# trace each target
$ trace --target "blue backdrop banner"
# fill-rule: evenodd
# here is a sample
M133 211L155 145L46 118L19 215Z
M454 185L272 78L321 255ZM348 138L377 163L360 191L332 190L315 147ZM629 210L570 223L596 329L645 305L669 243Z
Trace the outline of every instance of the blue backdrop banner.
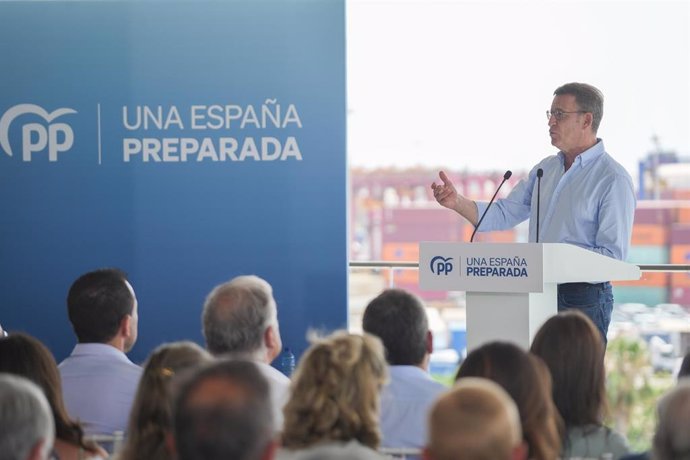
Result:
M343 0L216 1L212 2L0 2L0 57L0 323L10 330L24 330L44 341L61 361L76 342L67 318L65 300L68 288L80 274L100 267L115 266L127 271L139 299L139 341L130 355L138 363L159 343L188 338L202 343L200 317L203 300L213 286L241 274L258 274L274 286L284 344L303 352L308 327L331 329L346 326L347 302L345 103L345 21Z

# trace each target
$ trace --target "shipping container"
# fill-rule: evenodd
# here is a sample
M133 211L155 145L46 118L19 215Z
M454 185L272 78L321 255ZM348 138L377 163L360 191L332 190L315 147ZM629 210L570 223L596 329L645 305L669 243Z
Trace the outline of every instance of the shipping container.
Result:
M674 189L673 194L673 198L679 200L690 200L690 189Z
M632 286L622 286L614 285L613 290L614 300L616 304L627 303L640 303L652 306L662 303L668 303L668 288L664 287Z
M634 224L656 225L669 226L673 221L674 213L674 209L670 208L636 208L634 215Z
M675 245L690 245L690 225L686 224L675 224L670 227L670 244Z
M639 264L667 264L669 261L669 248L665 245L632 245L629 249L627 261L630 263Z
M401 261L418 262L419 258L419 243L401 242L396 242L392 243L390 242L383 245L382 260L389 261Z
M675 245L670 247L670 264L690 264L690 244L682 244L680 245ZM671 287L677 287L690 286L690 272L678 272L671 274Z
M677 222L681 224L689 224L690 226L690 206L686 207L678 208L677 217Z
M662 246L668 243L669 228L668 225L650 224L641 224L635 223L633 226L631 241L631 245L636 246Z
M448 209L407 208L395 208L391 209L384 209L381 222L383 243L394 242L444 241L460 242L464 234L464 227L470 226L464 219Z

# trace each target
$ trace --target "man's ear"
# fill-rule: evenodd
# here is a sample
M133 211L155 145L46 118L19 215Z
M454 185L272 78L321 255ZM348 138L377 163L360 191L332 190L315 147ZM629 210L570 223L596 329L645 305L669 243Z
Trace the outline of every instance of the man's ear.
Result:
M48 440L44 439L37 442L31 449L27 458L27 460L45 460L49 458L50 449L46 445L48 442Z
M177 458L177 452L175 440L173 433L167 429L164 440L164 445L171 459Z
M528 456L528 447L527 443L523 440L520 444L513 449L511 456L511 460L527 460Z
M593 121L593 114L589 112L585 113L584 114L584 127L592 127Z
M132 315L127 314L123 317L120 324L119 332L122 337L129 337L132 333L132 319L133 321Z
M270 441L266 447L265 448L261 456L261 460L273 460L275 457L278 447L278 443L275 439L271 441Z
M267 351L269 360L271 361L277 357L280 353L282 344L279 338L279 336L275 325L271 324L264 331L264 344Z
M428 447L424 447L422 450L422 459L425 460L433 460Z
M426 341L426 350L428 354L434 353L433 352L433 334L431 330L427 330Z

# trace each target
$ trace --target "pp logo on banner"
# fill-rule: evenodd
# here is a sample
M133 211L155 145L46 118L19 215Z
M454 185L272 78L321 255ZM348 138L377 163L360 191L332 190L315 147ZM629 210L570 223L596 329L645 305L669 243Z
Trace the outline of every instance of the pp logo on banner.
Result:
M19 104L8 109L0 118L0 148L9 156L14 156L9 141L9 133L10 125L14 119L22 115L33 114L42 117L47 123L27 123L22 126L22 159L26 162L32 161L32 154L47 151L49 161L54 162L58 160L58 154L68 151L72 147L74 140L73 129L67 123L52 123L56 119L67 114L77 114L75 110L68 108L60 108L50 113L38 105L30 104Z
M449 275L453 270L452 257L444 258L441 256L437 256L431 259L430 266L431 272L437 275Z

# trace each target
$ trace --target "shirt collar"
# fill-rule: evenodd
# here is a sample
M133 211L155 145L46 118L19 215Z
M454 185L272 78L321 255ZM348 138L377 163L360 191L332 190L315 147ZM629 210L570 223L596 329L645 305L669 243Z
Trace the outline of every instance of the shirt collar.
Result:
M391 378L403 378L422 377L431 379L430 375L418 366L406 365L393 365L389 367L389 371Z
M110 356L122 360L129 361L125 353L110 345L101 343L77 343L74 348L71 356Z
M597 137L597 142L591 147L580 154L574 159L573 165L577 165L582 169L605 153L605 150L603 140ZM565 157L563 152L560 150L558 154L563 163L565 161Z

